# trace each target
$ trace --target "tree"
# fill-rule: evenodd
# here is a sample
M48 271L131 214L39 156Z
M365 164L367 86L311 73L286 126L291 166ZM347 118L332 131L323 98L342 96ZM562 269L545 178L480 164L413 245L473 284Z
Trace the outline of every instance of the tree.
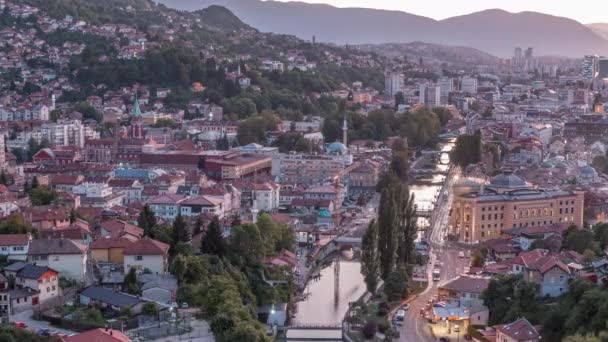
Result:
M204 221L203 217L199 215L196 220L193 229L193 235L197 235L201 233L203 231Z
M39 187L39 182L37 178L37 176L34 176L32 180L31 187L31 189L35 189Z
M569 226L563 234L562 249L567 250L573 250L579 253L583 254L586 250L590 250L598 254L601 252L599 247L599 243L595 241L594 233L590 230L583 228L578 228L575 226Z
M465 167L471 164L476 164L481 160L482 146L481 139L481 135L479 131L473 135L462 135L458 137L455 145L452 151L450 156L450 160L461 167Z
M3 169L0 173L0 184L4 185L8 185L8 179L6 174L4 170Z
M210 254L214 255L223 256L226 248L224 240L222 234L222 230L221 225L217 216L215 216L212 220L208 226L205 234L201 242L201 252L204 254Z
M493 325L502 322L510 322L515 320L519 317L526 317L534 321L539 315L539 311L538 285L524 281L521 275L501 274L491 280L486 289L482 294L483 303L490 309L490 324Z
M387 187L382 190L379 208L378 221L379 228L378 251L380 262L381 278L386 280L389 274L394 268L396 256L396 241L397 237L396 232L396 223L397 217L396 208L397 208L395 188L393 187Z
M170 271L177 279L180 284L183 282L185 273L186 273L186 263L184 259L181 255L177 255L173 260L171 264Z
M78 215L75 209L73 207L70 211L70 223L74 223L77 220L78 216Z
M473 254L471 258L471 267L481 268L484 266L485 262L485 257L484 253L480 250L476 250Z
M154 233L154 229L157 224L157 220L154 213L151 209L147 203L140 213L138 217L138 226L144 230L144 235L151 238L155 238Z
M240 261L241 264L250 264L258 262L264 255L265 248L262 236L256 224L246 224L232 228L230 239L230 247L231 255Z
M397 257L400 264L405 265L411 263L414 256L415 250L414 242L416 237L417 229L417 223L415 213L415 201L413 193L410 196L407 187L401 186L401 191L398 203L399 203L398 219L399 219L397 231L398 239Z
M156 316L158 313L158 309L155 302L146 302L142 307L142 313L146 315L152 316Z
M124 279L124 286L126 289L127 293L134 295L138 295L140 292L140 288L139 284L137 280L137 274L135 268L130 268L127 274Z
M48 205L57 200L58 196L58 192L51 190L45 186L39 186L28 191L28 195L30 199L31 204L34 206L39 206Z
M380 269L377 245L378 243L378 224L373 220L369 225L362 239L361 254L361 272L364 277L367 289L370 293L374 293L377 287L380 274Z
M62 113L61 112L59 109L55 109L51 111L49 115L50 115L50 120L53 122L57 122L59 118L61 118Z
M390 272L385 282L384 287L384 291L389 301L397 301L401 300L407 296L407 291L408 289L407 285L409 276L406 268L403 264Z

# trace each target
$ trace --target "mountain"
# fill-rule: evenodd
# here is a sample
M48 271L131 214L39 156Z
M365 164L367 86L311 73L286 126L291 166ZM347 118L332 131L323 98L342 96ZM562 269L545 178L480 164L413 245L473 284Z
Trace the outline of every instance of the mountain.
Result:
M215 4L225 6L246 23L262 31L290 34L309 40L314 36L319 41L354 44L385 43L399 43L421 41L438 44L467 46L481 50L497 56L508 57L513 56L513 49L517 46L534 48L537 55L554 55L576 57L592 53L608 53L608 41L590 28L574 20L533 12L512 13L501 10L488 10L438 21L404 12L358 8L338 8L326 5L297 2L287 2L252 0L159 0L162 4L183 10L195 10Z
M587 26L597 34L603 38L608 40L608 23L594 23L592 24L588 24Z

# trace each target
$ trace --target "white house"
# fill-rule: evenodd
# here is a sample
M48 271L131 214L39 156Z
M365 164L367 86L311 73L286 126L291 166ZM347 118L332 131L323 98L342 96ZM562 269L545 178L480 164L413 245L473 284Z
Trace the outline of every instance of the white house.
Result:
M225 202L223 198L221 198L210 196L200 196L186 199L180 203L180 211L183 216L198 216L201 214L208 214L222 218L224 217Z
M162 274L166 273L168 268L168 255L169 245L152 239L144 238L133 243L124 248L123 254L124 256L124 271L126 275L132 267L138 271L149 270L153 273Z
M147 202L150 208L155 214L157 216L162 218L166 220L174 220L177 215L178 216L180 203L186 199L186 196L173 194L166 194L150 198Z
M37 291L39 294L31 304L35 305L39 303L44 303L54 298L60 297L59 278L59 273L52 268L18 262L8 266L5 270L5 275L14 277L15 281L15 288L20 289L31 289Z
M4 235L0 235L0 255L6 256L11 260L27 260L27 254L31 238L31 235L25 234L6 234Z
M35 263L40 266L47 266L59 272L62 277L75 280L86 284L90 278L87 272L87 265L88 259L87 246L79 242L64 238L58 239L45 239L31 240L28 252L28 262Z

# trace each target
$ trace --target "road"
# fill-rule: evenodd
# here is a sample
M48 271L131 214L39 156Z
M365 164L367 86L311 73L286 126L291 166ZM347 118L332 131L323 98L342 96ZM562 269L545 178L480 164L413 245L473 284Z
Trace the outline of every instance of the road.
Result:
M64 329L58 328L49 324L48 322L44 321L37 321L32 319L33 310L28 310L12 315L11 315L9 320L12 322L21 322L25 323L27 327L35 332L41 329L49 329L53 331L68 335L76 334L76 332Z
M428 302L436 293L438 285L461 274L469 259L457 257L460 249L446 245L447 228L449 225L449 216L450 204L452 200L451 186L459 171L454 171L448 176L447 183L443 188L439 195L437 205L435 206L433 219L427 235L431 246L430 257L430 261L427 268L428 286L412 303L400 332L400 337L399 341L408 342L428 342L437 341L431 336L428 323L420 314L421 309L424 309ZM432 271L437 260L441 265L440 282L432 282Z

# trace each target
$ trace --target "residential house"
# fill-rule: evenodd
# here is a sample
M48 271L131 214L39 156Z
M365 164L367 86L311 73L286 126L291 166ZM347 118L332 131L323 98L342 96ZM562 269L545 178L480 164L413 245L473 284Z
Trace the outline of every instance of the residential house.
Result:
M526 318L521 318L516 321L512 323L495 326L494 328L496 331L496 342L536 342L540 341L541 336L537 328L531 324Z
M170 221L174 220L180 211L179 209L180 203L186 199L186 196L174 194L165 194L148 199L147 203L156 216Z
M113 219L108 219L101 222L100 227L100 235L105 238L108 237L123 237L128 239L132 241L138 240L144 236L144 230L137 226L121 220Z
M538 284L541 296L545 296L556 297L568 292L569 287L568 283L573 276L568 266L561 260L560 256L549 253L547 250L535 249L535 250L520 253L515 259L513 265L513 272L523 274L524 280Z
M10 265L5 270L5 275L8 277L13 277L15 280L15 289L31 289L39 293L33 302L30 303L33 305L42 304L59 297L61 294L59 286L59 272L46 266L40 266L18 262Z
M132 179L111 179L107 182L109 186L116 191L121 191L124 195L123 204L127 205L132 203L141 201L143 186L138 180Z
M196 197L188 198L180 202L180 211L182 216L198 216L202 214L208 214L214 216L218 216L220 219L224 217L224 200L216 197L208 196L200 196Z
M28 262L35 263L40 266L47 266L59 272L61 276L69 279L73 279L80 282L87 283L90 276L87 269L88 255L88 247L81 243L65 238L57 239L45 239L31 240L28 252Z
M81 333L73 335L63 338L62 342L126 342L131 342L132 340L120 331L106 328L107 329L98 328Z
M124 269L125 275L132 267L139 271L147 269L153 273L162 274L166 273L168 268L168 255L169 245L152 239L144 238L133 243L125 247L123 252L124 258Z
M120 292L117 292L113 290L95 286L89 286L79 294L79 302L83 305L95 305L104 308L110 309L119 312L123 309L129 308L133 314L140 314L144 302L136 296Z
M10 260L26 260L30 241L32 236L28 234L4 234L0 236L0 255L6 256Z
M178 287L177 279L173 276L169 274L145 274L143 273L139 275L138 280L141 285L141 289L142 297L161 303L166 303L175 301Z
M4 316L8 314L10 311L10 307L9 286L9 282L7 278L2 274L0 274L0 316Z
M451 299L455 299L465 301L481 302L480 298L482 293L488 286L490 279L486 277L477 277L461 275L443 284L438 287L438 293L440 297L445 297Z
M62 174L58 174L51 177L50 183L53 189L59 191L63 191L71 193L74 187L79 185L84 182L85 178L81 175Z
M124 249L134 242L125 237L107 237L95 240L89 247L91 251L92 260L119 264L124 264Z

